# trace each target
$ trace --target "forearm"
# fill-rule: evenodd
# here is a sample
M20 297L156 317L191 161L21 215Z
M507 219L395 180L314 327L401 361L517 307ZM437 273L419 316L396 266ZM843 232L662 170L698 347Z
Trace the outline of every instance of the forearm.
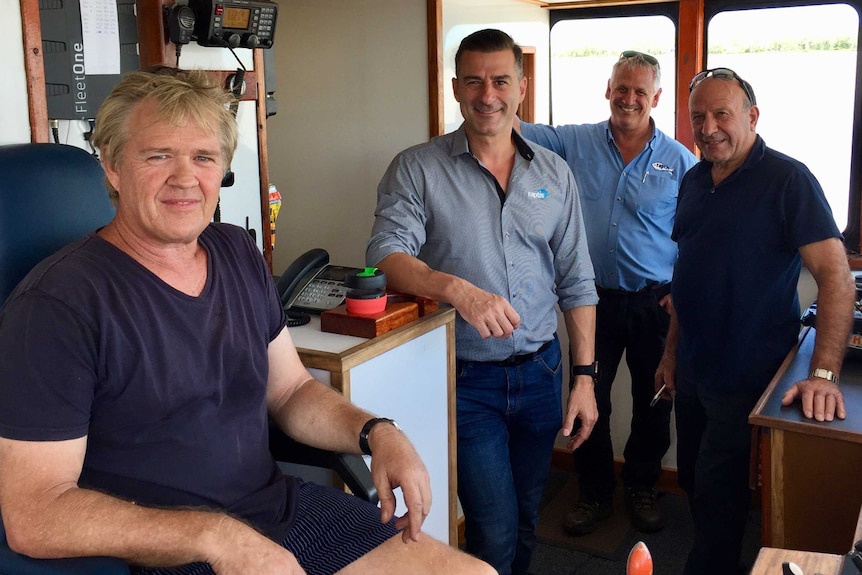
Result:
M270 414L282 430L293 438L302 443L323 449L346 453L359 453L359 434L363 426L373 415L349 402L345 397L317 380L311 379L304 383L291 395L290 399L275 410L270 409Z
M133 564L152 566L168 566L200 561L209 562L217 557L222 547L231 545L231 539L238 536L257 538L262 537L249 527L223 514L196 510L165 510L144 507L95 491L73 487L55 496L4 499L4 520L10 547L31 557L44 558L87 556L106 556L117 557ZM11 504L16 499L29 502L25 509Z
M678 320L673 305L671 304L665 308L669 314L669 326L666 338L665 348L662 356L667 359L675 359L679 340L679 332L680 330Z
M827 369L838 375L840 372L853 322L853 308L855 296L855 287L851 281L842 281L843 278L833 278L825 289L820 288L817 302L816 333L815 344L810 367Z
M849 268L843 246L838 239L833 238L799 248L803 261L816 281L818 289L815 349L812 355L811 368L824 368L839 374L852 325L855 296L855 283Z
M465 280L453 275L431 269L427 264L416 258L405 253L398 252L391 254L378 263L377 267L385 272L387 280L387 286L396 291L419 296L450 304L457 308L473 286Z
M564 318L570 345L572 365L589 365L595 361L595 338L596 310L595 306L579 306L564 312Z

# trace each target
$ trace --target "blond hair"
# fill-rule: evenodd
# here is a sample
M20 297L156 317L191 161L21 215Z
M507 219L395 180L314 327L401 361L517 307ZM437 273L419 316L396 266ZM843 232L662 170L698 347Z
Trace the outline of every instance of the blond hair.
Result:
M158 111L157 120L170 122L175 125L182 125L190 121L203 129L218 133L225 167L230 165L238 140L238 131L235 119L228 107L233 101L233 96L212 80L206 72L198 70L182 70L166 67L159 67L149 70L129 73L115 87L98 110L91 143L98 149L103 162L107 165L114 166L122 159L125 145L132 136L128 130L128 121L135 107L142 102L156 102ZM116 202L119 194L106 179L109 196Z

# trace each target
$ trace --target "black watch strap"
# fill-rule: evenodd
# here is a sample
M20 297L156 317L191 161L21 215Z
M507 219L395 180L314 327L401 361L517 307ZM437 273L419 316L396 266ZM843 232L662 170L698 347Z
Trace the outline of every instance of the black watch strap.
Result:
M400 430L399 425L394 420L387 418L373 418L365 423L359 435L359 446L362 453L366 455L372 455L371 449L368 441L369 435L373 427L380 423L388 423L392 425L397 429Z
M598 362L596 361L591 364L585 365L571 365L571 377L573 378L580 375L587 375L593 378L594 382L597 382L599 374L598 367Z

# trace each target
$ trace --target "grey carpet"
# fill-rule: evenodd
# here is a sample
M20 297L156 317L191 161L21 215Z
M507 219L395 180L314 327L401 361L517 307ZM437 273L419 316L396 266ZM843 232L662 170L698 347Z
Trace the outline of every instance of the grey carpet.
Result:
M561 545L558 540L551 542L541 535L530 568L531 575L624 575L628 551L639 541L643 541L650 551L654 564L654 575L679 575L682 571L687 554L693 541L692 525L686 498L680 495L664 493L659 500L666 517L666 526L661 532L650 534L640 533L633 528L628 528L624 536L620 538L613 553L608 554L590 553L581 548ZM749 514L742 559L745 564L752 565L760 546L760 509L754 509ZM542 519L550 516L547 507L560 493L574 476L564 471L552 470L546 489L538 533L548 526L541 525ZM624 508L618 496L613 521L628 523ZM604 547L615 545L611 539ZM613 536L609 529L608 537Z

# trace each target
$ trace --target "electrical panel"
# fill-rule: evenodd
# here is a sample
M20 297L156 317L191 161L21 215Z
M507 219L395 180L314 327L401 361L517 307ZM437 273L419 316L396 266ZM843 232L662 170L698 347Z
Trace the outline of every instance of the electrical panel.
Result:
M139 69L137 26L134 0L39 0L48 115L53 119L88 120L94 118L99 107L124 73Z

